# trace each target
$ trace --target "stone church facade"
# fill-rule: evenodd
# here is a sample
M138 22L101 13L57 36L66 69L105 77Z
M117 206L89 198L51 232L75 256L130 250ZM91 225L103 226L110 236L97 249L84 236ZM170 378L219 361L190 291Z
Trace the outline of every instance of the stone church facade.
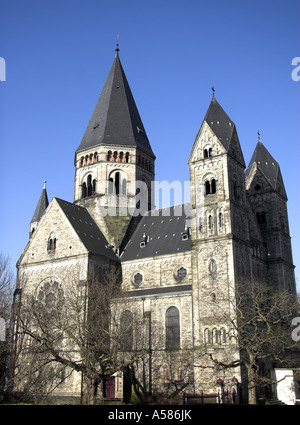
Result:
M30 224L29 241L17 264L18 274L17 289L31 291L42 288L46 297L62 289L70 280L85 281L94 267L117 263L121 265L124 315L138 317L142 324L143 344L151 345L151 351L136 367L138 376L143 377L148 390L154 392L171 391L173 384L185 386L187 392L216 392L216 380L220 377L230 390L238 383L243 384L244 376L240 368L228 369L220 376L219 371L212 368L213 358L224 361L238 359L240 354L238 345L233 337L234 331L225 317L235 320L234 302L238 278L249 280L271 278L275 286L295 291L295 283L287 209L287 197L279 165L259 139L250 162L246 167L235 123L231 120L213 95L212 99L191 149L188 165L190 170L190 203L161 209L154 209L155 158L116 49L115 59L84 135L75 153L74 202L68 202L54 197L49 204L45 185ZM80 375L75 373L55 391L61 395L80 395ZM118 397L121 378L119 373L114 379L114 395ZM129 345L138 340L137 330L133 329Z

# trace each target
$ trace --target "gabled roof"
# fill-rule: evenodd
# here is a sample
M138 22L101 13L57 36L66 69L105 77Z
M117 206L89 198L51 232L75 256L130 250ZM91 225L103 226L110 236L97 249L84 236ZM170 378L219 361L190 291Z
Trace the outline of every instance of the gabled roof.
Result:
M121 261L136 260L146 258L179 253L191 250L191 240L189 235L189 231L187 227L187 218L186 211L189 204L184 204L156 210L150 211L147 216L143 217L140 222L132 237L127 244L121 257Z
M246 178L248 177L253 166L256 162L257 167L261 172L273 188L279 192L286 197L286 194L281 173L280 168L278 163L269 152L260 140L259 140L253 153L252 157L245 173Z
M86 208L68 202L58 198L55 198L65 215L76 232L84 245L89 252L95 254L103 256L115 261L119 261L117 256L111 247L101 231L91 216Z
M92 115L83 137L79 146L76 152L92 147L100 145L113 145L137 147L154 157L149 141L126 77L118 54L118 48L115 58L105 84Z
M39 222L49 204L46 188L45 183L44 182L44 186L38 202L36 207L32 218L30 223Z

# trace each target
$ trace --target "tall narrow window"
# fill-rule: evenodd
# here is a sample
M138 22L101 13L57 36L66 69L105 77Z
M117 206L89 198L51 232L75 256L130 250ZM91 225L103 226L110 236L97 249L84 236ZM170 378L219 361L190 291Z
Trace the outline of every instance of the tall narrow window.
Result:
M180 327L179 310L175 307L171 307L167 310L166 315L166 348L169 350L176 349L180 348Z
M205 187L206 195L209 195L210 193L210 182L207 180L205 183Z
M52 232L48 240L47 247L48 252L51 251L55 251L56 247L56 238L54 234Z
M120 174L118 171L115 175L115 194L118 195L120 194Z
M212 148L209 148L208 154L210 158L211 156L212 158Z
M91 196L92 194L92 178L91 174L89 174L87 180L87 196Z
M215 194L216 192L216 181L217 180L213 179L211 181L211 194Z
M257 220L258 224L261 224L261 217L260 212L257 212L256 215Z
M120 323L120 350L123 351L128 351L132 350L133 346L133 315L129 310L125 310L122 314L121 316Z
M223 216L221 212L219 214L219 227L222 228L223 224Z
M199 229L201 233L203 230L203 222L201 216L199 219Z
M86 184L85 181L82 185L82 198L85 198L87 195L87 191Z
M125 156L125 160L127 164L128 163L130 158L130 156L129 152L126 152Z
M204 158L208 158L208 150L206 149L204 149Z
M212 229L212 217L213 216L209 215L208 220L208 225L209 229Z
M127 182L126 178L123 178L122 181L122 187L121 189L122 195L126 195L127 191Z
M209 329L207 327L204 331L204 339L206 344L211 344L211 333Z

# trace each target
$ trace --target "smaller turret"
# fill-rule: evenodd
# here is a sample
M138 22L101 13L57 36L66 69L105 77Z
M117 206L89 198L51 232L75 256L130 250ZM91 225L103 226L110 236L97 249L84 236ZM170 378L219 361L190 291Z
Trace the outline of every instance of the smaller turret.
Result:
M46 209L49 204L46 188L46 181L44 181L44 184L43 189L36 207L32 218L30 224L30 232L29 236L30 238L33 234L36 228Z

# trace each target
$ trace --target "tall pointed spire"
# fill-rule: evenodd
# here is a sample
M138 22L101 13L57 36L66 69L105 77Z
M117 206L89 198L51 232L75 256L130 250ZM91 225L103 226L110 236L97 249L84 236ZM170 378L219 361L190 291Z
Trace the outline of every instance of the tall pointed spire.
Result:
M44 213L46 209L49 204L46 187L46 181L44 181L44 184L43 189L38 202L32 218L30 223L32 223L39 222Z
M117 41L116 53L114 61L89 123L79 146L77 152L101 145L115 145L137 147L154 157L148 138L136 105L119 57L119 45Z

